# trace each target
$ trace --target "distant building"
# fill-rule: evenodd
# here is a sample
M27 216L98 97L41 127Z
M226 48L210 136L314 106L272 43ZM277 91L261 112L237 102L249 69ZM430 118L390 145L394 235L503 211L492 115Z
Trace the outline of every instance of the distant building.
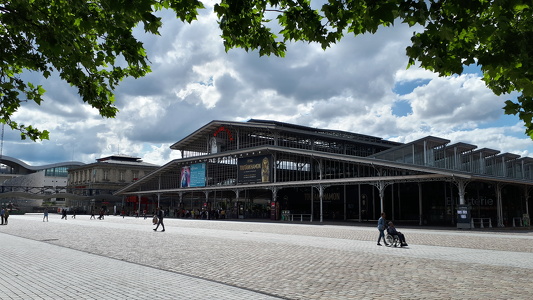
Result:
M66 192L68 169L82 165L82 162L63 162L39 166L31 166L18 159L3 155L0 159L0 202L3 206L10 205L18 208L24 211L31 211L33 207L40 207L43 201L64 203L65 199L63 196Z
M83 210L98 209L103 206L109 209L122 209L122 206L127 206L131 211L134 207L138 207L139 198L135 197L130 198L112 195L114 192L139 179L145 176L158 168L158 165L143 162L141 158L123 155L114 155L97 159L95 163L87 164L69 169L68 174L68 189L73 195L85 196L69 202L67 206L83 208ZM115 210L110 213L116 213ZM87 199L91 200L88 203Z

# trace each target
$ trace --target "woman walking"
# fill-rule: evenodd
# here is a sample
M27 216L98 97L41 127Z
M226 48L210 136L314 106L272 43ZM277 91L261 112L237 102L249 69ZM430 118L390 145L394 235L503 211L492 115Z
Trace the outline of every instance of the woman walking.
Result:
M386 215L383 211L381 214L381 216L378 221L378 225L377 227L379 231L379 237L377 243L378 246L381 246L380 242L382 238L385 245L388 245L385 239L384 231L386 228Z

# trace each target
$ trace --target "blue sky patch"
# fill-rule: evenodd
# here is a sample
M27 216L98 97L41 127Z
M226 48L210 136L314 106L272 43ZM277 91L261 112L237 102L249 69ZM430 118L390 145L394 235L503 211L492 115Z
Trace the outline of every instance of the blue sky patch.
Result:
M400 101L395 101L392 107L392 114L396 116L401 117L408 116L406 115L412 114L412 108L409 102L407 101L402 101L404 100Z
M399 95L405 95L411 93L415 88L420 86L427 85L430 81L430 79L418 79L420 80L407 81L396 83L396 84L393 89L393 92Z

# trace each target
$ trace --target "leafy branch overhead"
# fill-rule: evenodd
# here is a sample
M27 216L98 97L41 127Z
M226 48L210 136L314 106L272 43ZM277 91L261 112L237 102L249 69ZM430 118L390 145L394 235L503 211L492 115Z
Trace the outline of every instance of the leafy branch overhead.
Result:
M396 22L402 22L420 29L411 37L412 45L405 50L411 65L417 62L424 68L444 76L461 73L465 65L477 64L481 67L486 85L497 95L518 92L517 102L507 101L504 109L507 114L517 114L526 123L526 133L533 138L533 77L531 73L533 61L533 13L530 1L510 0L442 0L331 0L318 4L305 0L222 0L214 5L226 50L238 47L247 50L257 50L260 55L285 56L287 42L300 41L318 43L325 49L343 38L345 34L375 33L381 26L391 26ZM43 102L43 88L22 80L20 76L23 72L39 72L46 78L57 71L61 78L77 88L82 100L96 108L103 117L114 117L118 111L114 105L113 90L124 77L140 78L150 72L149 62L141 42L133 37L132 30L141 25L148 34L157 34L162 25L161 19L155 15L158 10L172 9L182 22L193 22L204 5L196 0L60 0L0 1L0 121L20 131L23 139L27 137L33 140L48 138L48 132L16 123L11 117L23 101Z

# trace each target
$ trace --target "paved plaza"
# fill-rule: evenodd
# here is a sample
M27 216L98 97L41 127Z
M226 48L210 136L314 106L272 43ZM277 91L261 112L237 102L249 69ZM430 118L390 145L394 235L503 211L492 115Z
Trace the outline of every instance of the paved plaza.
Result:
M406 235L409 246L404 248L390 248L376 245L378 232L373 224L340 224L224 221L165 219L166 232L154 232L150 219L108 216L103 220L91 220L85 214L62 221L60 215L50 214L49 222L43 222L41 214L11 215L8 226L0 226L0 257L3 263L0 278L0 299L384 299L533 299L533 231L525 229L497 229L473 230L414 228L398 228Z

